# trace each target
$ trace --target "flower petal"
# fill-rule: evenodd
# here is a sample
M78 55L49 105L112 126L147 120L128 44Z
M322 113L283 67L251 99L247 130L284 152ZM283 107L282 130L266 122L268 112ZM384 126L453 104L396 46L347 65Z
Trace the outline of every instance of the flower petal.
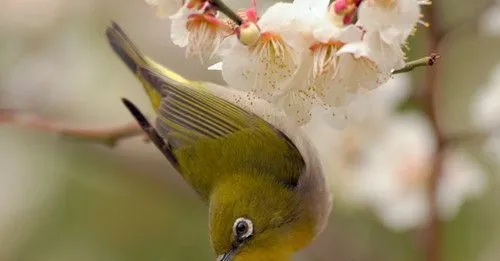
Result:
M419 21L421 13L420 8L420 4L426 4L426 1L414 0L395 0L390 3L385 3L384 1L374 0L367 0L362 3L359 8L357 25L362 27L369 32L378 32L383 35L382 39L388 44L403 44L408 36L412 33L416 25Z
M311 111L314 104L314 98L310 96L307 92L300 90L291 91L284 96L281 101L278 102L283 108L288 117L290 117L296 121L297 125L301 126L307 123L311 120L312 113Z
M183 6L174 14L169 17L171 21L171 27L170 34L172 42L176 45L180 47L186 47L188 43L188 31L186 26L188 17L192 12L187 8Z
M167 18L168 16L169 10L171 10L173 6L172 3L167 0L145 0L147 4L156 7L157 15L158 17L163 18Z
M238 44L225 56L223 60L222 73L224 80L231 86L244 90L252 91L261 98L271 101L287 90L287 85L291 80L297 69L297 60L298 54L278 35L271 35L269 36L262 36L257 45L251 48ZM262 37L269 37L267 40Z
M223 63L221 62L217 62L219 63L216 63L212 65L207 68L208 70L221 71L222 71L222 65Z

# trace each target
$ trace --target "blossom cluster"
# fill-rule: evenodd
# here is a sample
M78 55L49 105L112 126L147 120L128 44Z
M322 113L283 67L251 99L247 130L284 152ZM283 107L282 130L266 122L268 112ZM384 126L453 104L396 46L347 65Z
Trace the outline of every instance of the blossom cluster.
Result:
M372 210L386 227L399 231L421 227L428 222L431 207L428 197L428 185L431 178L432 165L437 146L430 122L425 116L415 111L400 113L395 109L411 95L411 91L408 75L398 74L381 87L371 92L370 98L363 100L363 106L369 110L368 115L363 121L353 122L343 129L335 129L314 113L311 122L303 127L322 156L323 164L337 204L345 208L366 208ZM442 220L449 220L455 217L464 203L480 197L487 188L488 180L486 169L481 165L461 146L451 146L444 151L442 170L436 185L436 199L437 213Z
M338 0L331 3L327 0L296 0L291 3L280 2L273 5L260 15L254 0L251 8L237 12L238 19L221 18L219 2L211 0L189 0L171 17L171 39L178 47L186 47L187 57L196 57L204 64L216 58L219 62L209 68L220 70L229 87L251 92L257 97L271 103L302 125L309 123L314 107L320 107L326 111L328 116L339 117L337 112L348 105L358 94L368 92L380 86L390 78L393 70L404 65L404 47L408 37L412 34L421 17L419 6L430 2L423 0ZM161 1L147 0L161 8Z
M432 170L432 159L438 147L429 120L417 113L395 113L397 107L409 97L410 89L406 75L392 76L394 70L403 66L405 59L404 51L406 42L421 21L420 6L430 2L421 0L296 0L291 3L275 3L260 16L254 0L251 8L236 13L240 20L222 18L220 6L214 0L190 0L171 16L171 39L178 47L186 47L187 57L195 57L203 64L211 64L208 69L220 71L229 88L235 88L249 93L247 97L233 100L246 108L256 103L255 99L264 100L276 106L300 124L319 152L328 180L338 204L371 208L386 226L400 231L421 226L428 221L430 209L427 190ZM486 176L483 169L463 149L449 148L444 154L442 172L437 183L437 212L442 219L449 219L456 215L465 199L478 197L486 188ZM148 0L161 7L160 0Z

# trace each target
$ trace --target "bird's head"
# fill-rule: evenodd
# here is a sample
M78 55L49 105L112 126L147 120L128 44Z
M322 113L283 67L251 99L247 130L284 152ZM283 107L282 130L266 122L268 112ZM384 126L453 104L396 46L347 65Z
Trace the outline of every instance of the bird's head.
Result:
M282 261L289 260L293 253L304 247L313 239L315 226L314 220L295 188L290 188L278 183L270 177L263 174L259 175L253 174L239 174L217 185L210 198L210 232L211 242L217 257L217 261Z

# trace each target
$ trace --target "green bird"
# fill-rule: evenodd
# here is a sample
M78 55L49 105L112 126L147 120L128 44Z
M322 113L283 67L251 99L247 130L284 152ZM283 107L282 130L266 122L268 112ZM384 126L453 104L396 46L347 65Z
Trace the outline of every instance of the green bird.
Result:
M116 23L107 28L106 34L113 49L139 80L146 91L157 114L155 128L151 125L138 108L127 99L122 99L125 105L154 143L187 182L209 206L209 227L210 241L218 261L288 261L296 251L308 245L325 226L331 207L331 198L325 182L319 157L300 127L280 113L269 120L263 120L273 108L268 104L255 102L253 107L243 108L234 102L234 97L248 97L245 93L218 85L187 80L143 55Z

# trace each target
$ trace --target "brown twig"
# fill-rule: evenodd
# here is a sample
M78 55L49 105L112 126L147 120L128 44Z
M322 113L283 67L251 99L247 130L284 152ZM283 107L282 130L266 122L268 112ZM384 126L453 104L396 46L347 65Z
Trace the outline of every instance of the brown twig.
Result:
M459 143L470 142L474 141L475 142L480 142L485 140L489 137L491 136L494 131L488 132L480 132L472 131L470 132L466 132L450 134L446 135L446 145L450 145Z
M429 205L429 213L428 222L424 229L424 244L427 261L439 261L441 257L442 241L442 225L439 217L437 203L437 189L442 170L445 151L445 138L439 122L437 106L440 93L439 87L441 82L440 76L441 70L440 64L436 64L435 66L427 68L425 75L425 85L421 90L420 97L420 101L423 107L424 112L430 121L436 142L437 148L433 158L431 173L428 182L427 194ZM431 25L428 40L428 47L430 53L439 51L440 40L444 31L439 19L436 0L433 4L425 9L425 16L429 21Z
M403 67L392 71L392 74L396 74L409 72L419 67L428 66L433 66L437 61L440 57L438 54L432 53L431 55L406 63Z
M420 101L423 106L424 111L430 120L437 144L437 149L433 158L431 175L428 183L429 217L424 232L425 237L423 242L425 247L427 261L438 261L441 259L442 237L442 224L439 218L437 203L437 187L441 175L443 162L447 147L458 142L486 139L491 133L485 132L468 132L445 135L439 123L437 111L437 104L439 97L439 87L441 83L441 66L437 65L431 68L427 68L424 89L423 87L420 97ZM496 1L492 0L485 0L481 6L472 15L451 27L444 28L441 22L437 2L439 0L434 0L432 5L425 10L425 16L431 25L428 43L430 52L434 52L439 51L439 47L450 37L454 34L468 32L467 28L476 29L483 13Z
M451 133L446 134L445 140L446 144L447 145L451 145L459 143L470 142L482 142L487 140L491 136L500 134L500 125L495 125L497 126L493 126L486 130L478 130L462 131Z
M127 124L108 128L79 128L62 126L51 120L13 110L0 110L0 124L10 124L50 133L54 133L62 136L80 139L88 142L92 142L105 145L111 147L115 146L119 141L136 136L144 135L143 131L135 121Z
M241 25L243 22L242 18L234 11L229 7L221 0L209 0L209 2L213 5L217 7L217 9L223 13L229 18L234 21L237 25Z
M432 129L435 135L437 148L433 158L431 174L428 183L428 199L430 208L428 222L424 229L424 244L426 255L426 261L440 261L442 253L442 223L439 218L437 203L437 189L442 170L442 167L447 147L456 142L479 139L484 139L488 137L488 133L462 133L450 135L445 135L439 123L437 103L439 99L440 91L439 87L441 83L441 66L438 64L431 68L427 67L425 78L425 86L421 90L420 101L423 106L424 111L431 123ZM471 16L453 26L445 29L441 23L437 0L434 0L432 5L425 10L425 16L431 25L428 43L429 52L435 52L439 51L440 45L450 36L466 28L476 28L481 16L494 2L493 0L486 0L482 6Z

